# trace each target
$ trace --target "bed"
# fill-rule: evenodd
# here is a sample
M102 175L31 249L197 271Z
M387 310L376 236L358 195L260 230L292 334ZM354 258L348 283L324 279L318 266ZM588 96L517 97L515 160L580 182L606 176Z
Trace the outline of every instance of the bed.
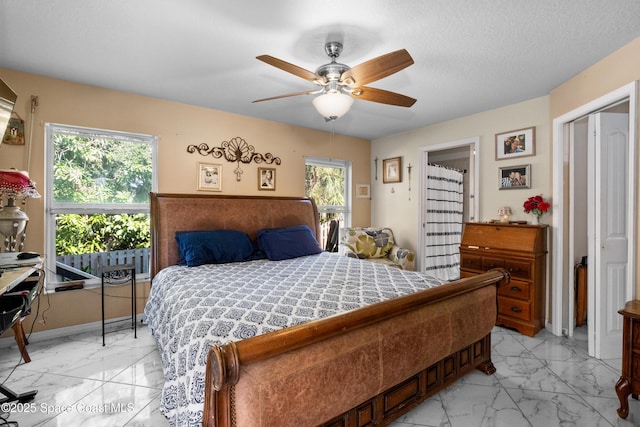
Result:
M475 368L492 375L490 332L495 324L497 287L507 285L509 278L505 270L496 270L471 278L441 285L422 274L323 252L275 260L258 257L236 262L184 266L184 246L176 242L176 234L199 230L226 230L246 234L251 240L260 239L265 231L303 228L318 238L320 231L317 208L308 198L170 194L151 193L152 254L151 259L152 288L144 314L162 357L165 380L160 408L173 426L355 426L386 425ZM229 302L230 295L248 293L249 299ZM363 283L378 282L376 290L365 288Z

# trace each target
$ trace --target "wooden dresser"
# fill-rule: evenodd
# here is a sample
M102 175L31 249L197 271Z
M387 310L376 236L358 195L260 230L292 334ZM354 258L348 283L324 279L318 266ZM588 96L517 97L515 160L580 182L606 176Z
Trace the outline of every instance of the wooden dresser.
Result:
M628 397L630 393L634 399L638 399L640 391L640 300L633 300L626 303L624 308L617 312L623 316L623 340L622 369L621 376L615 387L616 392L620 402L620 408L616 411L621 418L627 418L629 411Z
M473 276L494 268L502 267L508 270L512 278L509 284L500 286L498 290L498 315L496 324L516 329L524 335L533 336L544 327L547 241L547 225L523 225L492 223L465 223L460 249L461 258L460 263L462 278Z

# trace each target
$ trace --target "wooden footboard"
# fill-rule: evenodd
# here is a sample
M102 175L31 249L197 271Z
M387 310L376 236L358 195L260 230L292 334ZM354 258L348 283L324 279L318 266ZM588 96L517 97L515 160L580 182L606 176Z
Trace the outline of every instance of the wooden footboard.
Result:
M427 399L453 383L459 378L474 369L478 369L488 375L494 374L495 368L490 360L491 338L491 333L474 343L442 359L399 384L386 390L365 402L327 422L319 425L323 427L351 427L382 426L387 425L414 408Z
M490 374L495 371L490 358L490 336L497 314L496 302L497 284L510 279L506 270L495 270L484 274L373 305L340 315L292 327L233 343L212 347L207 364L203 426L223 427L278 426L351 426L386 425L474 368Z

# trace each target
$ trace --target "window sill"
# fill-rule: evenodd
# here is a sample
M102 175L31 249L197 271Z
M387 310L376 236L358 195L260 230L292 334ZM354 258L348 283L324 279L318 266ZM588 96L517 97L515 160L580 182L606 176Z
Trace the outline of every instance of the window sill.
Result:
M101 283L94 281L84 281L81 280L73 282L61 282L53 284L48 284L44 292L46 294L61 294L73 291L92 290L96 290L100 291ZM130 281L123 283L105 283L105 289L110 288L117 288L125 286L130 286ZM148 275L145 275L140 277L136 277L136 285L147 284L150 282ZM62 286L70 286L70 289L60 290L55 290ZM78 287L74 287L74 285L79 285Z

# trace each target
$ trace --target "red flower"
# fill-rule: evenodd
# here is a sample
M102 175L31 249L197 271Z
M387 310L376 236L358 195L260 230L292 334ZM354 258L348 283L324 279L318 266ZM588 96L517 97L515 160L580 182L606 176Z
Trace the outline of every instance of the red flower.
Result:
M540 216L548 211L550 207L550 203L544 201L541 195L537 195L529 198L524 202L523 206L525 213L532 213L538 216Z

